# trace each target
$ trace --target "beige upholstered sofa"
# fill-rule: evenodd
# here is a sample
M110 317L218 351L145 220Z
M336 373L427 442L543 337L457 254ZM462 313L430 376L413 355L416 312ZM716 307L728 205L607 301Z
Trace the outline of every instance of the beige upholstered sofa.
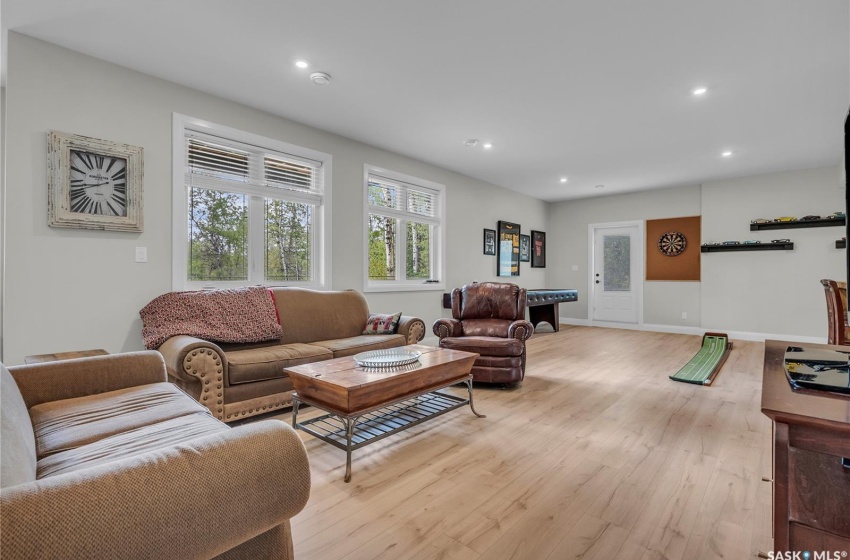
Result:
M420 318L401 316L396 335L362 334L370 314L365 297L356 291L321 291L282 287L271 289L282 329L282 338L271 342L244 344L220 344L188 336L175 336L165 341L158 349L164 356L170 379L208 408L215 417L226 422L291 406L292 384L282 368L350 355L369 350L397 347L419 342L425 336L425 324Z
M305 507L310 491L310 475L306 452L297 434L283 422L271 419L232 429L209 414L208 410L167 381L165 366L159 353L152 351L96 357L0 369L0 412L2 428L0 456L0 556L5 560L30 559L163 559L168 558L289 559L293 557L289 519Z

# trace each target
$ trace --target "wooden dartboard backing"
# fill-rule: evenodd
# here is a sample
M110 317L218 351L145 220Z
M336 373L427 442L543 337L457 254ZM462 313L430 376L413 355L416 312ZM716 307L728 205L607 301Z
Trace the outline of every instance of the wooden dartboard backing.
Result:
M664 255L673 257L681 254L685 249L687 245L687 241L685 237L681 232L671 231L661 235L658 241L658 249Z

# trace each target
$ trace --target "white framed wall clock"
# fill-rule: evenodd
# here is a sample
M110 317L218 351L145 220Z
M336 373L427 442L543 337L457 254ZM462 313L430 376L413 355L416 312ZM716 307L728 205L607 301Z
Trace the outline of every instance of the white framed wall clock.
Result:
M143 148L79 135L50 131L48 137L48 225L54 227L139 232L143 232Z

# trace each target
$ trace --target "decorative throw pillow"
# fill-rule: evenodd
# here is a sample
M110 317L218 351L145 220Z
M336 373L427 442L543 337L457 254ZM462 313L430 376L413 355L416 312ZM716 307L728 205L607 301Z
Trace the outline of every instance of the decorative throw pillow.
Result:
M399 312L391 315L381 314L371 314L365 326L362 334L395 334L402 314L403 313Z

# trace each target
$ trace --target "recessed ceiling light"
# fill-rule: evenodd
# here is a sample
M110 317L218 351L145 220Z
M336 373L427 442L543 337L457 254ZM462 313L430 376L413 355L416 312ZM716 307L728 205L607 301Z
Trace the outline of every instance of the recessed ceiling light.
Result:
M692 93L695 96L699 96L703 95L707 92L707 88L705 87L698 87L693 90Z
M568 178L567 177L564 177L560 178L560 180L561 183L566 183L568 182Z
M472 147L476 146L479 142L479 140L477 139L471 138L473 139L469 139L465 140L463 144L468 147Z
M309 62L305 60L302 59L300 60L295 61L295 65L299 68L304 69L309 67Z
M731 157L733 154L733 152L728 150L721 153L722 158L723 157Z
M596 184L595 189L603 189L604 187L604 185L600 184L601 185L597 185Z
M311 80L315 85L325 86L330 83L331 77L329 74L322 72L315 72L310 75Z
M493 144L488 142L483 144L483 148L487 149L491 149L493 146Z

